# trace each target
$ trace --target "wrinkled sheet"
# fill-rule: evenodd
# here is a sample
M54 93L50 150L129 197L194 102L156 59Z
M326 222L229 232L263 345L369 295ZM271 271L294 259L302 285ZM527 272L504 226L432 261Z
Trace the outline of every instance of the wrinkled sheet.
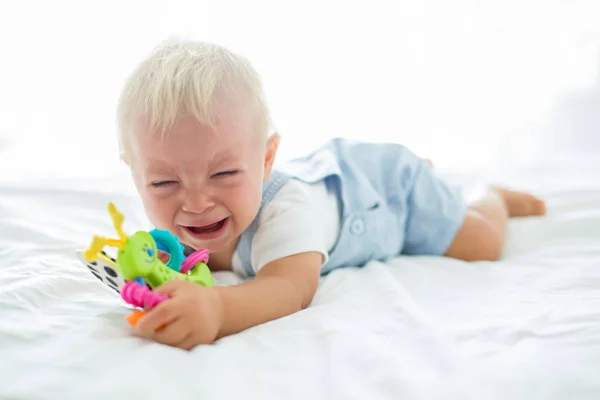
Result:
M130 310L113 291L99 282L77 260L73 252L88 245L93 234L114 235L106 209L107 201L114 201L126 215L125 230L149 228L140 203L130 192L101 184L94 189L89 180L2 182L0 186L0 399L43 399L169 398L189 399L600 399L600 177L598 169L553 170L546 166L505 177L517 185L533 187L548 200L549 216L511 221L504 259L496 263L467 263L443 258L401 257L384 262L372 262L363 267L339 270L324 278L310 309L187 352L132 337L124 317ZM222 272L216 276L219 284L236 283L236 277Z

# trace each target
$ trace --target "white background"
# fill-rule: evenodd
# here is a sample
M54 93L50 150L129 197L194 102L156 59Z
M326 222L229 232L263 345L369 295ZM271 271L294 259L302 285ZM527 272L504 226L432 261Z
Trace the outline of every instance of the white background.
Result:
M554 158L568 151L595 155L600 148L597 130L600 106L600 8L595 1L362 1L192 1L5 1L0 4L0 141L10 145L0 152L0 178L18 180L28 176L90 175L124 171L117 154L115 109L121 85L136 63L164 38L177 35L220 43L248 57L263 77L274 120L283 138L280 161L305 152L332 136L404 143L420 154L433 159L439 168L491 172L513 165Z
M257 1L119 2L0 1L0 140L9 143L0 154L0 398L143 398L310 399L327 398L597 400L600 392L600 248L600 160L594 160L600 152L600 11L592 6L600 1L429 1L393 2ZM310 309L223 339L217 346L200 346L192 354L131 338L124 317L129 311L118 296L89 273L75 258L74 250L88 245L93 234L115 235L104 207L113 200L126 215L126 231L149 227L139 200L116 189L129 178L117 158L115 109L120 87L136 63L161 40L174 33L218 42L246 55L262 73L277 126L283 137L281 160L301 153L333 135L402 142L435 161L439 168L491 175L509 167L526 171L509 180L536 189L549 205L548 217L511 220L502 262L472 264L444 258L400 258L355 269L347 268L325 277ZM87 179L103 183L104 193L82 190ZM42 184L58 187L64 183L66 191L37 187ZM68 186L61 176L73 178Z

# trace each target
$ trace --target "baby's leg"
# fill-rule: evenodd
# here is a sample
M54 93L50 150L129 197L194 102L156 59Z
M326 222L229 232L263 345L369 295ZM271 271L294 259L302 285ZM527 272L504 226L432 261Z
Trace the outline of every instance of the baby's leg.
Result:
M500 258L504 245L505 233L508 217L522 217L538 215L544 215L546 211L545 203L540 199L528 193L513 191L502 188L490 188L471 204L461 228L445 255L449 257L470 261L487 260L494 261Z

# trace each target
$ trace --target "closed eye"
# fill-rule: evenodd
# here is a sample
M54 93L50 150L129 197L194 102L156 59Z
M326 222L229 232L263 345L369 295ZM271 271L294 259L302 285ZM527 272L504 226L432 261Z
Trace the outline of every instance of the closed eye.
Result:
M220 178L228 177L231 176L235 175L240 171L236 170L232 170L228 171L225 171L214 174L213 177Z
M173 181L154 181L156 182L152 182L151 185L154 188L158 188L167 186L171 184L175 184L177 182Z

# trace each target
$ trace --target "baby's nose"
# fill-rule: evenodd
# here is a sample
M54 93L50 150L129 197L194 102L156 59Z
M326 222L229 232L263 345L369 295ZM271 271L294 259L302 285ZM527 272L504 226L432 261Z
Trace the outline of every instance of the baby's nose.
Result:
M198 214L206 211L214 207L215 203L212 197L200 191L196 191L192 192L191 191L186 194L185 200L183 204L183 210L190 213L196 213Z

